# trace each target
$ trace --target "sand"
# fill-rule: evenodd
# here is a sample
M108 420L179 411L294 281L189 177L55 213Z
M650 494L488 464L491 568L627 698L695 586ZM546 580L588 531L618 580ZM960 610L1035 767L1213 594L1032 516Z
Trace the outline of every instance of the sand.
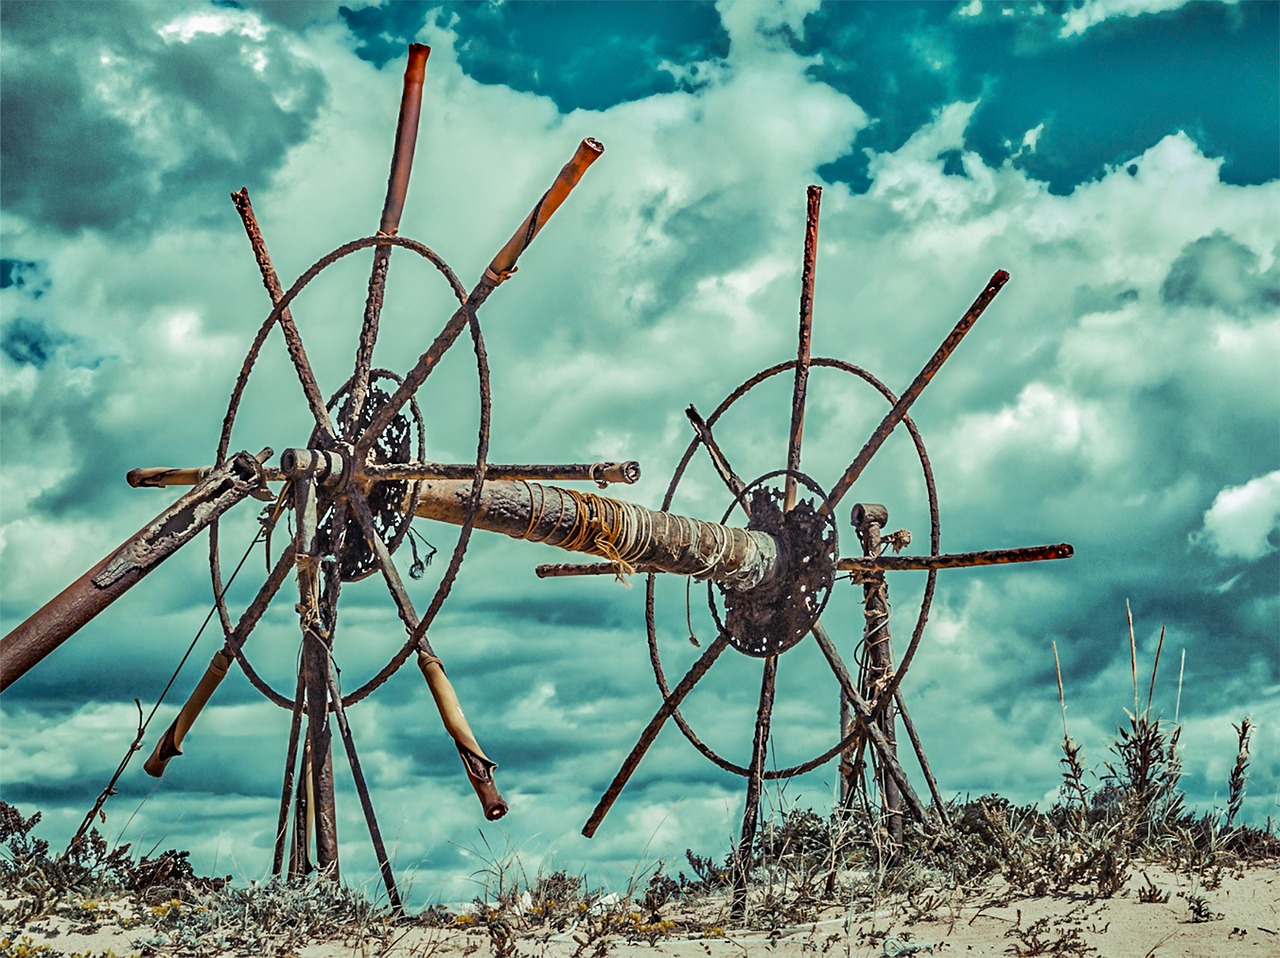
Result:
M1280 955L1280 862L1220 873L1219 881L1175 873L1160 865L1136 867L1126 887L1113 898L1099 899L1083 895L1012 898L998 881L959 897L926 890L909 898L898 895L855 909L830 907L809 921L784 927L742 929L718 924L726 915L723 900L705 900L695 907L678 903L665 906L661 916L676 923L674 928L645 931L632 921L629 935L596 936L589 917L563 932L531 927L532 917L511 916L497 942L483 923L430 928L412 920L386 929L387 937L368 936L361 940L313 940L295 951L277 951L305 958L456 955L569 956L640 955L705 956L776 955L887 956L948 953L971 956L1038 955L1097 955L1106 958L1269 958ZM0 956L124 956L198 953L190 947L146 945L165 926L164 907L88 900L65 904L58 915L18 926L4 922ZM233 949L200 954L231 955L252 953ZM1157 893L1141 894L1150 885Z

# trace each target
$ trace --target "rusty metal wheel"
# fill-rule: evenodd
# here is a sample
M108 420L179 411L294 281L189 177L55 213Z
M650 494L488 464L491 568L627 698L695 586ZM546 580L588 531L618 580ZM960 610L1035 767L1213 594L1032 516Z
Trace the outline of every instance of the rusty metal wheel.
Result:
M432 250L414 239L380 234L348 242L316 261L286 292L266 281L276 305L258 330L232 391L215 456L217 466L226 461L242 399L268 333L278 323L314 423L304 447L315 449L351 448L355 443L368 443L379 463L409 462L415 446L418 461L425 457L426 427L413 390L404 406L374 435L367 427L404 379L387 369L371 369L368 361L377 338L377 317L366 316L362 326L355 373L327 400L323 399L289 308L301 291L325 269L359 250L399 247L423 257L444 278L460 304L465 307L468 295L450 267ZM412 518L412 509L403 510L403 503L416 497L415 486L407 482L379 482L368 491L348 482L322 501L323 516L317 537L336 572L326 575L321 607L327 630L331 633L337 621L337 603L342 582L359 580L381 569L401 620L407 625L408 637L374 676L342 699L344 707L365 698L406 662L452 588L469 542L471 523L463 524L446 569L424 614L419 618L410 603L390 555L403 543ZM243 645L292 571L293 549L285 548L253 600L235 621L227 604L221 568L219 527L216 521L210 526L210 567L217 610L229 645L250 683L268 699L283 708L294 710L296 695L287 695L264 680L244 652ZM473 310L467 310L481 396L474 490L481 486L488 449L490 409L489 367L482 334ZM261 239L245 194L236 197L256 252L261 250ZM293 507L286 485L268 519L273 526ZM363 397L359 403L352 400L358 387ZM388 390L379 387L379 381L394 383ZM336 410L336 424L329 414Z
M656 682L664 700L676 703L668 709L670 716L693 746L708 759L724 770L745 777L752 775L749 767L729 760L704 742L681 711L679 703L708 671L722 650L735 644L731 641L713 643L679 683L673 686L668 679L659 646L656 609L656 574L649 574L646 584L645 614L650 658ZM940 521L933 472L923 441L913 421L907 416L904 421L915 448L927 494L930 519L930 550L937 555L940 545ZM749 378L723 400L704 422L709 430L740 400L751 390L772 377L796 369L799 360L790 360L770 367ZM812 770L830 761L851 743L856 732L814 756L784 768L764 769L761 776L767 780L786 779ZM810 367L831 368L852 376L870 385L892 406L898 399L880 380L862 368L838 359L815 357L809 360ZM904 672L918 644L928 618L936 582L936 571L930 569L909 645L898 672ZM699 447L711 449L701 436L694 436L676 467L660 508L669 510L687 470ZM773 682L769 680L767 663L761 686L769 687L764 697L771 712ZM775 657L798 643L792 642L785 647L775 646L756 656L764 658L770 651ZM730 480L725 480L734 505L742 500L742 489L735 490ZM758 714L756 726L757 737L770 720ZM714 589L708 584L709 601L714 604ZM779 476L789 472L784 469L768 475ZM712 456L724 456L717 447ZM818 490L815 482L809 491Z

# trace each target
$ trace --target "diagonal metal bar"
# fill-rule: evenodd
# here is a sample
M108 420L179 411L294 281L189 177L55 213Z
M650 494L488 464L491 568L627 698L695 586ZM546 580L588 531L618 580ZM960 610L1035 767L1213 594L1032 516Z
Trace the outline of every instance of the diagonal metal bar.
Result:
M365 537L376 557L384 579L403 624L410 635L418 626L419 620L387 546L377 531L372 513L365 499L358 495L352 495L350 504ZM420 649L434 655L428 639L424 634L419 645Z
M784 490L785 497L784 511L790 511L796 502L796 481L793 472L799 471L811 350L812 318L820 203L822 188L811 184L807 190L807 208L805 241L799 314L799 340L793 392L787 466L792 472L786 475Z
M691 404L686 410L686 415L703 445L706 449L719 476L735 497L740 496L747 485L736 473L715 439L710 427L699 413L695 406ZM745 500L741 504L749 517L749 505Z
M950 820L935 777L915 727L906 708L900 692L895 690L894 698L899 716L907 732L939 816L944 826L950 827Z
M496 820L507 814L508 808L497 787L493 774L496 764L486 756L465 718L452 685L443 671L443 664L432 648L424 630L417 642L419 664L446 731L454 741L469 781L476 792L488 821ZM361 496L353 496L352 505L362 530L378 558L389 591L410 637L418 631L419 621L387 547L377 532L367 503Z
M730 917L739 922L744 916L755 840L758 824L760 800L771 725L772 711L776 687L778 656L770 656L765 659L744 807L744 811L736 864Z
M923 368L889 411L831 491L827 500L819 511L828 515L846 494L894 429L906 415L912 405L1008 280L1010 275L1003 270L997 270L982 291Z
M864 573L905 570L926 570L974 567L1071 558L1075 552L1070 544L1062 543L1050 545L927 556L906 556L884 555L876 557L852 557L839 559L836 566L837 571Z
M422 44L410 44L386 196L378 232L382 235L396 235L407 192L419 124L425 68L430 48ZM345 440L354 441L368 393L373 351L376 344L391 250L391 246L377 246L375 250L351 387L342 427Z
M582 834L588 838L592 837L633 774L666 721L687 695L706 673L718 657L728 646L728 639L722 633L707 648L665 700L641 734L635 745L624 761L619 771L602 796L582 830Z
M287 349L296 371L305 397L318 428L331 439L335 436L324 399L316 380L290 309L286 308L279 313L278 321ZM246 188L230 196L241 218L262 276L263 283L270 296L273 307L277 306L285 294L271 261Z
M294 788L295 773L298 763L298 751L302 716L304 709L305 673L299 662L298 678L291 721L274 849L272 872L273 876L279 876L283 869L288 834L289 814Z
M421 355L388 402L379 409L357 444L357 452L364 453L369 449L412 395L422 384L494 289L515 271L518 258L576 185L587 168L603 153L604 147L598 141L588 138L580 144L574 156L562 169L556 179L525 220L495 257L464 303L451 317L426 352Z
M387 889L389 901L395 914L402 914L404 910L374 810L366 781L342 703L342 697L331 659L327 676L330 703L334 713L350 766L355 786L366 820L382 878Z
M877 751L886 769L900 788L904 799L913 815L920 821L925 821L925 809L901 766L893 756L892 750L881 731L874 725L871 705L860 693L831 639L820 623L815 623L812 632L838 681L854 710L855 715L865 734Z

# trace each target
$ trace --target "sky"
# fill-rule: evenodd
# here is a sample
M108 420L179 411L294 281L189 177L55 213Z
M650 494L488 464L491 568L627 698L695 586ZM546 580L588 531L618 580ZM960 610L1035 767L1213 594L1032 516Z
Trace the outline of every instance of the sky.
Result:
M901 687L944 794L1049 802L1057 791L1062 723L1051 645L1060 653L1069 730L1098 774L1134 696L1125 608L1132 607L1142 701L1164 629L1151 711L1180 725L1185 788L1200 809L1222 807L1240 719L1256 722L1246 816L1257 823L1280 813L1280 384L1280 76L1277 4L1132 0L1024 4L960 3L41 3L6 0L0 11L3 95L0 295L0 619L6 632L162 509L173 494L125 485L130 467L210 463L232 383L269 304L228 193L246 186L284 284L334 246L377 229L408 42L430 44L422 124L401 232L436 249L469 287L585 135L607 149L481 313L493 385L492 462L640 460L645 477L613 493L656 508L691 434L684 407L708 412L753 372L795 356L806 185L823 185L812 351L855 363L902 391L997 268L1013 278L912 409L937 474L944 552L1070 541L1071 561L942 573L923 644ZM593 841L577 832L660 700L647 660L643 583L535 579L532 567L563 552L477 533L431 633L512 809L502 823L485 823L412 665L350 715L387 844L416 901L469 899L492 858L516 851L529 872L560 866L617 884L659 861L678 871L686 848L721 853L741 821L742 781L715 768L668 727ZM213 597L202 536L46 659L0 699L0 792L64 842L108 779L170 676L208 612ZM233 671L158 785L134 761L105 810L108 839L189 850L198 869L250 880L268 871L289 718ZM832 369L813 371L801 468L830 488L888 407L873 390ZM350 375L368 273L362 253L325 272L293 307L324 393ZM810 642L782 657L770 763L789 766L834 744L838 688ZM427 265L395 253L375 363L404 372L450 315L448 288ZM252 376L231 448L303 445L310 419L276 332ZM418 393L432 459L474 459L479 404L475 358L464 338ZM685 713L710 745L747 762L760 663L729 653L690 697ZM781 375L756 388L716 428L738 473L751 478L784 465L791 382ZM371 676L403 641L394 610L377 578L344 588L335 652L346 688ZM923 482L908 436L899 428L845 501L885 502L893 527L928 542ZM658 648L678 675L714 634L699 588L666 579L657 586ZM300 638L289 597L275 603L246 649L264 676L288 690ZM374 863L343 757L337 756L339 832L347 875L368 880ZM716 520L729 500L701 453L674 495L677 512ZM832 764L766 792L767 809L829 808L836 770ZM148 730L149 751L221 641L214 620ZM839 582L823 622L849 658L859 635L861 589ZM920 607L921 574L898 572L889 583L899 655ZM237 560L257 529L253 505L223 522L224 564ZM266 574L259 546L228 597L241 608ZM419 520L419 533L446 557L457 533ZM409 586L420 609L432 596L443 560ZM858 552L841 509L842 553Z

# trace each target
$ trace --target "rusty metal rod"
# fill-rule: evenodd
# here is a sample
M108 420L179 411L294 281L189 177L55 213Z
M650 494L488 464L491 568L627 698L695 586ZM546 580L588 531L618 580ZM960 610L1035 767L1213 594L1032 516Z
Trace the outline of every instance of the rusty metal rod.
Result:
M271 453L267 448L257 458L245 452L237 453L225 466L217 469L93 567L0 640L0 693L210 524L214 520L262 486L259 462Z
M875 718L870 703L861 695L828 634L820 623L815 623L812 632L822 652L854 710L855 716L878 753L885 768L897 784L908 808L919 821L926 821L925 809L901 766L894 756L894 750L875 723Z
M419 124L425 68L430 48L422 44L410 44L385 201L378 232L390 236L396 235L408 188ZM350 442L356 439L368 393L373 352L377 337L391 252L391 246L379 246L375 248L364 314L342 429L346 440Z
M741 496L746 484L736 473L715 439L710 427L699 413L695 406L691 404L686 410L686 415L703 445L706 449L719 476L735 497ZM740 502L746 514L750 516L750 504L745 499Z
M284 866L290 807L294 789L295 772L297 767L302 715L304 710L305 672L299 668L282 785L282 790L273 855L272 875L277 877L281 875Z
M403 906L386 850L353 738L350 730L331 658L327 677L330 701L347 756L354 783L368 827L375 854L393 912L396 916L403 914Z
M295 510L295 555L299 596L298 609L302 633L302 665L306 678L307 737L312 759L311 770L315 823L316 865L322 873L336 881L339 877L339 860L328 700L329 694L327 677L330 665L332 635L324 618L319 581L321 557L318 551L318 484L308 475L294 480ZM334 529L345 529L345 510L339 510L334 517Z
M759 808L768 748L775 691L778 659L776 655L765 658L744 806L743 818L735 865L731 907L731 919L741 921L745 914L748 888L759 816Z
M303 343L290 309L286 307L278 316L277 321L309 407L318 428L328 437L334 437L334 431L323 395L320 390L304 348ZM250 242L264 284L274 308L285 295L269 255L246 188L230 195ZM238 401L233 396L233 404Z
M214 470L210 465L201 467L147 467L131 469L126 475L126 480L132 488L160 488L194 485L206 478ZM263 465L261 471L263 480L267 482L281 481L286 478L279 469Z
M950 820L935 777L913 722L911 719L899 690L895 690L894 697L898 714L908 735L941 821L945 827L950 827Z
M827 502L819 510L825 515L836 507L895 428L906 415L912 405L1008 280L1010 275L1004 270L997 270L982 291L933 355L880 423L837 483L830 491Z
M793 392L787 466L793 472L786 475L784 489L784 511L789 511L794 507L796 499L796 481L793 473L800 468L801 450L811 352L812 319L820 204L822 188L811 184L807 189L807 206L805 240L799 313L799 339Z
M541 564L535 567L535 574L540 578L546 578L601 575L617 575L617 569L612 563L602 562L601 563L579 564L564 563L548 564ZM666 570L649 564L634 564L634 569L637 574L658 573Z
M585 171L604 151L603 145L589 137L581 142L573 158L562 169L548 191L539 201L521 226L495 257L462 306L453 314L426 352L422 354L391 397L377 412L357 444L357 451L365 454L428 376L493 290L515 271L517 259L576 185Z
M465 718L455 690L445 673L442 662L432 648L428 637L424 634L419 642L418 662L446 731L453 739L469 781L476 793L487 820L496 821L508 812L508 806L497 787L493 772L497 765L485 754ZM408 634L412 636L417 632L420 622L389 551L374 525L374 518L365 499L358 495L352 497L351 503L366 540L377 558L386 585Z
M485 480L593 481L600 485L611 483L633 484L639 480L641 473L640 463L636 461L560 464L487 464L485 468ZM364 467L363 474L370 479L381 481L436 479L472 479L476 469L475 463L453 464L425 462L370 464Z
M872 573L885 571L946 569L984 566L1071 558L1075 552L1070 544L1059 544L930 556L902 556L882 555L878 557L851 557L839 559L836 566L837 571Z
M727 638L721 633L707 648L665 700L644 730L612 781L603 794L582 830L584 837L592 838L610 809L622 791L666 721L729 644Z

